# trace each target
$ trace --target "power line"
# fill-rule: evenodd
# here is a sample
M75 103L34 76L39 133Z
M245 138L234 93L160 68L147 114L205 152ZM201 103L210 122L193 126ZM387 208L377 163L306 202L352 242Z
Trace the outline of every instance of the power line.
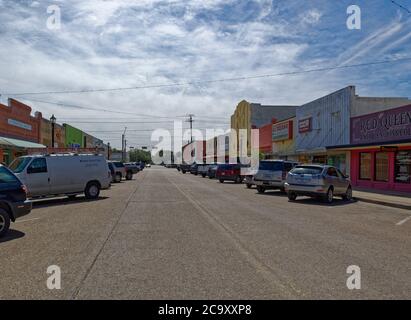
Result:
M66 91L50 91L38 92L16 93L5 93L2 95L11 96L43 95L54 94L66 94L85 93L110 92L132 90L174 87L192 85L206 84L224 82L249 80L254 79L267 78L290 75L295 75L309 73L329 71L341 69L353 68L376 65L388 64L398 62L411 61L411 58L398 58L372 62L339 66L325 67L309 69L297 71L279 73L237 77L208 80L204 80L184 82L178 82L166 84L156 84L143 86L97 89L70 90Z
M392 3L400 8L404 10L408 13L411 14L411 13L410 9L407 8L393 0L391 0Z
M34 102L56 105L66 107L88 110L104 112L119 114L125 114L144 117L153 118L161 118L170 119L170 117L155 115L142 114L130 112L116 111L115 111L108 109L101 109L87 106L83 106L72 104L65 103L61 102L55 102L40 100L29 98L19 98L23 100L28 100ZM186 116L184 116L175 116L175 118L182 118Z

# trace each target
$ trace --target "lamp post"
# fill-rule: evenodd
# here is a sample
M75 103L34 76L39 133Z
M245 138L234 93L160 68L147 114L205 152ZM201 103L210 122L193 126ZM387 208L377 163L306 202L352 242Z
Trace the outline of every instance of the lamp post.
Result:
M53 113L50 119L52 132L51 135L52 135L51 144L52 146L50 147L54 148L55 142L55 130L56 118Z

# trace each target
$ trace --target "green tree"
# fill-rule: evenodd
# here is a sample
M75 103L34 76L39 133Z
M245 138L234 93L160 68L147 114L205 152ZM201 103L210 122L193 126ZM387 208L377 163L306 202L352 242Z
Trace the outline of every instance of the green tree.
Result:
M139 162L141 161L147 163L151 163L151 154L149 151L141 150L136 149L138 150L133 150L129 152L130 163L131 162Z

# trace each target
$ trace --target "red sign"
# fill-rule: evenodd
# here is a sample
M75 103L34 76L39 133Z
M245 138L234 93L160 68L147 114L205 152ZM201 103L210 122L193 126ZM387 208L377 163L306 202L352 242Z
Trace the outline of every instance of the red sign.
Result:
M286 122L275 124L273 125L272 130L272 141L279 141L288 140L293 138L293 121L291 120Z
M310 132L312 129L312 118L310 117L311 118L307 118L299 120L298 125L298 127L299 133L303 133Z

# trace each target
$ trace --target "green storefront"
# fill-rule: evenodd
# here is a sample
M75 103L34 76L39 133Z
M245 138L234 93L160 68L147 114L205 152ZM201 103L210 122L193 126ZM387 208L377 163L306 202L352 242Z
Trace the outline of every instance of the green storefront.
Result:
M84 142L84 135L82 131L81 130L71 126L67 124L64 124L65 130L65 144L67 148L83 148L85 147Z

